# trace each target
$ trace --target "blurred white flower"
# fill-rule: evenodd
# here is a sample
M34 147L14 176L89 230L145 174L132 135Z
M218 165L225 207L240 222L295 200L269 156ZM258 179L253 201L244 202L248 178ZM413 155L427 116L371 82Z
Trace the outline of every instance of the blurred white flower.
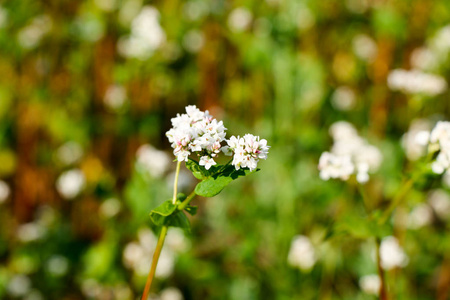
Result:
M375 59L377 55L378 49L376 42L369 36L364 34L359 34L354 37L352 41L353 51L357 57L358 57L362 60L369 62L373 62Z
M334 107L339 110L346 111L353 109L356 105L356 96L354 91L350 88L346 86L341 86L335 90L331 98L331 102Z
M380 249L381 264L382 268L386 270L390 270L397 267L404 267L408 264L409 260L408 256L404 252L396 238L392 236L384 237L381 242Z
M320 171L320 176L323 180L327 180L331 178L338 178L342 180L347 180L354 173L358 182L363 183L369 181L369 173L376 172L379 168L383 158L379 149L371 145L364 139L359 136L355 128L348 122L341 121L333 124L330 128L330 133L334 141L331 151L322 153L319 162L318 168Z
M52 19L47 15L42 15L34 18L30 21L30 23L19 31L17 37L19 43L22 48L26 49L30 49L36 47L45 35L49 33L52 27Z
M126 57L144 60L148 59L153 53L157 49L166 41L166 35L159 23L159 12L155 7L147 5L143 7L138 15L133 20L131 26L131 32L129 36L123 37L119 40L118 49L121 54Z
M179 174L178 183L178 190L181 191L185 191L189 189L195 181L195 179L192 174L191 172L182 169ZM166 178L166 184L168 189L171 190L173 189L175 174L177 173L174 171L168 174Z
M65 257L61 255L54 255L47 261L46 266L48 272L54 276L59 277L64 275L68 272L69 266L69 260Z
M305 271L309 270L313 267L316 262L316 257L315 250L313 246L308 237L302 235L298 235L293 238L289 252L288 257L288 262L291 266L300 268L300 269Z
M137 157L137 163L141 166L145 168L146 172L148 172L151 176L156 177L161 177L168 169L170 165L171 161L168 155L163 151L161 151L148 144L144 144L138 148L136 153Z
M238 7L233 10L230 14L228 18L228 25L231 30L235 32L240 32L246 30L250 26L253 17L251 12L247 9L242 7Z
M413 121L407 133L404 134L402 138L402 145L405 150L407 158L414 161L422 157L426 154L430 136L431 126L430 121L423 119L418 119Z
M75 163L79 161L82 157L84 153L82 146L78 143L73 141L69 141L64 144L57 149L57 159L65 165L70 165Z
M429 48L425 47L421 47L413 50L413 51L410 58L411 66L415 69L417 69L427 71L435 69L439 63L435 54Z
M185 236L182 229L173 227L169 227L168 232L166 238L166 245L175 252L179 253L183 253L189 250L191 246L190 242Z
M419 204L413 209L409 215L408 220L408 227L412 229L418 229L425 226L430 224L432 222L433 218L433 212L431 208L426 204Z
M268 153L270 146L267 145L267 140L263 139L261 140L259 136L255 136L251 134L245 134L243 138L232 136L227 141L227 146L223 147L222 151L227 155L234 154L233 159L231 164L238 170L241 168L247 168L251 171L255 170L260 159L267 160Z
M8 21L8 10L7 10L1 6L0 7L0 28L2 28L6 26Z
M380 290L381 284L381 282L378 275L376 274L372 274L370 275L366 275L360 278L359 283L361 290L368 294L374 295L378 295Z
M431 40L430 43L430 47L434 53L438 58L442 60L446 58L446 56L450 50L450 25L448 25L437 31L437 32Z
M395 69L389 73L387 81L389 88L395 91L401 91L408 94L423 94L429 96L435 96L440 94L444 92L447 88L447 82L441 76L424 73L418 70L411 70Z
M110 198L106 200L100 205L99 211L100 215L104 218L111 218L115 216L121 211L121 207L122 207L121 203L118 199L114 198Z
M7 290L10 295L14 297L18 297L25 296L31 289L32 283L29 277L28 277L24 275L15 275L15 276L11 278L9 282L7 284Z
M190 30L184 35L183 40L183 45L186 50L192 53L196 53L201 50L204 44L204 37L202 32L198 30Z
M432 170L437 174L441 174L450 168L450 122L445 121L439 121L436 125L431 132L430 137L430 145L429 150L430 152L439 151L439 153L435 160L432 164Z
M98 298L102 292L102 286L94 279L84 279L81 284L81 290L83 294L87 297L91 298L98 299Z
M125 266L133 270L138 276L146 276L150 269L154 252L157 242L157 238L149 228L143 228L138 231L138 241L127 244L123 253L123 261ZM183 241L183 237L180 237L180 232L169 230L167 238L167 243L161 252L156 271L155 276L159 278L166 278L173 273L174 266L177 253L186 251L187 247L187 242Z
M0 181L0 204L4 203L8 198L10 195L10 189L9 185L5 182L1 180Z
M183 300L184 298L180 290L174 287L168 287L161 291L160 298L160 300Z
M30 242L38 240L42 238L46 233L46 228L39 224L35 222L31 222L29 223L23 224L19 226L17 230L16 235L18 239L19 240L26 243L26 242Z
M450 216L450 196L445 190L439 189L431 191L428 195L428 202L433 209L436 214L440 219L445 220L449 218Z
M122 108L125 103L127 99L127 93L125 87L121 85L115 84L108 86L108 87L105 93L104 99L103 99L106 106L113 111L120 110L118 109Z
M61 196L66 199L70 200L76 197L81 191L85 185L85 177L83 173L80 169L71 169L73 170L66 171L59 176L56 183L56 187Z

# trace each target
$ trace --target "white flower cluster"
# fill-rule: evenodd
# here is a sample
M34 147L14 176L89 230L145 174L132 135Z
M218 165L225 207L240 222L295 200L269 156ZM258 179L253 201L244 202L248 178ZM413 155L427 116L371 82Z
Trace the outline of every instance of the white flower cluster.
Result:
M327 180L331 178L338 178L342 180L347 180L351 175L356 174L357 182L364 183L369 180L369 172L374 172L378 170L382 161L382 154L376 147L371 145L364 139L359 136L355 128L349 123L341 121L332 125L330 129L330 133L334 140L333 146L330 152L324 152L320 158L318 167L320 171L320 176L323 180Z
M405 93L412 94L423 94L429 96L435 96L440 94L444 92L447 88L447 83L443 77L422 72L418 70L410 70L396 69L391 71L388 77L387 82L390 89L397 91L401 91Z
M157 49L166 41L166 36L165 32L159 23L159 12L154 6L144 6L138 15L133 20L131 26L131 36L123 37L119 40L118 47L119 52L126 57L144 60L148 59L153 53Z
M178 161L188 161L189 155L195 152L200 158L199 164L203 166L208 170L212 166L217 164L214 160L222 151L227 155L234 155L232 163L237 170L246 167L253 171L257 166L259 159L266 159L269 147L266 140L250 134L246 134L243 138L233 136L228 140L225 139L226 135L225 128L222 121L218 121L211 116L208 111L202 112L194 105L186 106L186 114L179 115L171 120L173 127L166 134L174 149L173 153L177 158ZM223 141L226 141L228 145L222 146Z
M359 283L361 290L368 294L374 295L378 295L380 290L381 284L380 277L376 274L369 274L371 275L366 275L360 278Z
M313 267L317 260L314 248L309 238L302 235L298 235L293 238L289 252L288 257L288 262L291 266L296 267L300 269L305 271L309 270Z
M425 119L418 119L413 121L407 133L404 134L402 138L402 145L405 150L406 155L408 159L414 161L422 157L426 154L430 136L431 125L429 121Z
M144 144L138 148L136 153L137 159L137 164L140 166L153 177L159 178L168 170L171 160L168 154L163 151L159 150L148 144Z
M84 173L79 169L72 169L62 173L58 178L56 182L56 186L57 190L62 197L68 200L71 200L78 196L85 186L86 180Z
M382 239L380 246L380 252L381 264L382 268L386 270L390 270L397 267L404 267L408 264L409 260L408 256L407 256L396 238L392 236L389 236Z
M269 146L267 146L267 141L251 134L245 134L243 138L232 136L227 142L228 146L223 146L223 152L227 155L231 155L234 153L234 155L232 163L238 171L241 167L243 168L247 167L252 171L257 168L257 164L259 161L259 159L267 159L267 157Z
M436 125L431 132L430 137L430 142L429 151L433 152L435 151L439 151L435 161L432 164L432 171L438 174L441 174L450 169L450 122L446 121L439 121Z

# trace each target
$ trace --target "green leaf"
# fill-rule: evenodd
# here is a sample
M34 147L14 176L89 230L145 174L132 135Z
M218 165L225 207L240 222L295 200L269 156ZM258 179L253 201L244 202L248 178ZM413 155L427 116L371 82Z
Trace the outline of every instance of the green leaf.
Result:
M190 223L186 215L181 211L171 215L170 218L169 216L165 225L169 226L178 227L183 229L189 232L190 230Z
M189 159L185 164L188 170L189 169L191 171L196 178L202 180L209 176L210 175L208 171L209 170L207 170L199 165L198 162L192 159Z
M198 207L197 206L193 206L189 205L185 208L186 212L188 212L190 215L194 216L197 212Z
M166 225L168 217L173 214L177 207L176 205L172 204L172 200L167 200L157 207L150 212L150 217L152 221L155 225L160 226Z
M196 194L205 197L212 197L218 194L231 182L236 179L240 177L246 176L247 174L252 173L247 169L241 169L237 170L232 166L227 166L222 172L206 179L201 182L196 186L195 190ZM259 169L255 170L259 172Z

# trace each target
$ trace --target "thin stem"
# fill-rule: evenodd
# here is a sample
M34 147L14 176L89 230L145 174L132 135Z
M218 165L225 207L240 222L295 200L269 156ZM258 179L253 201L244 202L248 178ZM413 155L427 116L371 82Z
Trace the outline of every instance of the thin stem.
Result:
M153 256L151 268L147 278L146 283L143 294L141 300L147 300L148 296L155 273L158 261L160 256L167 232L168 228L167 226L163 226L161 230L156 248ZM178 161L176 171L174 182L174 187L172 203L175 204L177 199L177 192L178 180L180 169L181 161Z
M181 161L178 161L177 164L175 177L174 182L174 189L172 203L175 204L177 199L177 193L178 181L180 169Z
M381 225L385 223L393 211L402 201L406 195L410 190L413 186L414 180L414 178L412 178L407 181L403 185L401 189L392 201L388 208L385 210L381 218L380 219L379 224Z
M381 265L380 242L381 243L380 239L376 237L376 248L377 264L377 268L378 274L380 281L380 285L379 296L380 300L387 300L389 299L385 280L384 271Z
M189 194L187 198L180 204L179 204L177 209L181 211L185 209L190 202L192 201L195 196L196 195L195 190L190 193L192 194Z
M141 300L147 300L148 296L155 273L160 254L164 243L168 228L167 226L163 226L161 230L157 245L153 256L151 268L149 273Z

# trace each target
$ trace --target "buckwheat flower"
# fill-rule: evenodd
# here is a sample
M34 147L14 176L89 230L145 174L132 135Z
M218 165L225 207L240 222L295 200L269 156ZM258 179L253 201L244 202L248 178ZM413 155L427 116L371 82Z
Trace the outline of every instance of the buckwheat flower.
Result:
M174 287L168 287L161 291L160 300L183 300L184 298L180 290Z
M45 35L49 33L52 27L52 19L47 15L42 15L36 17L32 19L30 23L19 31L17 37L19 43L22 48L27 49L31 49L37 46L44 37Z
M381 267L386 270L390 270L397 267L404 267L408 264L409 260L408 256L407 256L396 238L392 236L389 236L382 239L380 246Z
M105 93L103 101L108 108L113 111L116 111L123 107L127 99L127 93L125 87L121 85L115 84L109 86L108 87Z
M81 145L78 143L74 141L70 141L63 144L63 145L59 147L56 154L59 161L65 165L69 165L73 164L77 162L83 157L84 151Z
M200 159L200 160L199 164L205 167L206 170L208 170L212 167L210 166L216 165L216 162L211 157L207 156L202 156Z
M350 88L346 86L343 86L336 89L331 98L331 102L334 107L339 110L346 111L350 110L354 108L356 104L356 96L354 91Z
M369 36L362 34L358 34L360 35L355 36L352 41L353 51L356 55L357 56L361 59L368 62L373 62L378 52L378 48L376 42Z
M435 161L431 165L433 172L437 174L441 174L450 168L450 122L439 121L431 132L430 137L430 142L429 151L434 152L439 151Z
M299 268L306 271L311 269L314 265L317 259L316 260L315 250L309 238L302 235L298 235L293 238L289 252L288 257L288 262L291 266Z
M25 243L39 240L43 238L47 231L45 227L35 222L31 222L24 224L20 225L17 229L16 235L18 240Z
M160 177L168 170L171 160L166 152L159 150L152 146L148 144L144 144L138 148L136 153L137 159L137 164L141 166L152 176L157 178Z
M357 182L364 183L369 180L369 173L376 172L379 168L383 158L381 153L378 148L370 144L364 139L359 136L355 128L348 122L341 121L333 124L330 128L330 134L333 138L334 142L330 152L325 152L320 156L318 168L320 171L320 176L323 180L327 180L331 178L338 178L342 180L347 180L352 174L356 175Z
M251 134L246 134L242 138L233 136L227 141L228 145L227 151L232 151L234 154L233 159L231 164L238 170L241 168L248 168L252 171L255 170L260 159L267 159L268 151L270 147L267 144L267 140L263 139L261 140L259 136L255 136Z
M335 155L328 152L323 152L319 160L319 164L318 167L320 171L320 176L323 180L327 180L331 178L339 178L343 180L347 180L353 173L355 168L353 164L349 155L341 156Z
M440 94L444 92L447 88L447 83L444 78L439 76L426 73L416 70L409 70L397 69L390 72L388 79L388 84L389 88L395 91L399 91L410 94L423 94L429 96L435 96Z
M61 174L57 180L56 187L61 196L66 199L70 200L76 197L80 193L83 188L85 184L85 177L82 171L78 169L72 169Z
M11 278L7 285L7 290L10 295L14 297L19 297L24 296L31 290L32 284L30 278L24 275L15 275L15 276Z
M236 32L240 32L246 30L249 26L251 22L253 17L251 12L248 9L240 7L239 8L235 8L230 14L228 18L228 25L232 31Z
M427 147L429 143L431 127L429 120L419 119L413 121L407 133L404 134L402 138L402 145L405 151L407 158L414 161L425 155L427 151Z
M9 185L5 182L1 180L0 181L0 204L6 201L8 198L10 194L10 189Z
M69 260L65 257L61 255L53 255L47 262L46 267L49 273L56 277L60 277L64 275L68 272L69 268Z
M381 283L379 276L376 274L369 274L371 275L366 275L360 278L359 283L361 290L368 294L377 295L379 294Z

